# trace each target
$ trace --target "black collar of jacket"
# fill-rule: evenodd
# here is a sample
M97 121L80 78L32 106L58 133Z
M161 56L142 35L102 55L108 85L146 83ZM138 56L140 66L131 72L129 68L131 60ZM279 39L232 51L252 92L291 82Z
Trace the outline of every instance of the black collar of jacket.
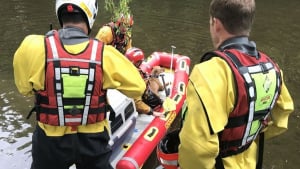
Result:
M255 42L251 41L249 41L248 37L244 36L240 36L238 37L234 37L226 40L219 46L218 50L222 51L222 52L227 49L235 49L241 51L241 52L257 58L259 58L259 54L256 48L256 46Z

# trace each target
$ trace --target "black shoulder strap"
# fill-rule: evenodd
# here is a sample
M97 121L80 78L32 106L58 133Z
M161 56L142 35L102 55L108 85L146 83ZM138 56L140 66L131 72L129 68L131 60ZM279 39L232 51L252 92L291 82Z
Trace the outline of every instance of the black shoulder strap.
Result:
M259 147L258 154L258 158L257 162L256 169L262 169L263 160L264 144L264 137L265 139L264 134L264 132L263 132L259 134L259 145L258 149Z
M219 154L216 159L215 168L218 169L224 169L224 165L221 157L220 154Z
M208 52L203 55L200 60L200 62L203 62L208 60L215 56L218 56L218 54L214 52L210 51L212 52Z

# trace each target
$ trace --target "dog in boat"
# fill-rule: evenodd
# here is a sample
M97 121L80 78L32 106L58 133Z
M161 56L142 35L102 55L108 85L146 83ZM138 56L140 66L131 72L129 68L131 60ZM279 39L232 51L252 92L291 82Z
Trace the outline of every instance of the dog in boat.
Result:
M158 110L161 106L163 102L160 97L159 94L159 92L164 90L165 88L165 86L163 85L169 85L169 82L168 84L162 84L159 80L159 75L164 72L164 68L161 68L160 66L157 66L153 67L151 74L149 77L145 78L145 82L147 86L147 88L143 96L142 95L142 100L154 110Z
M164 72L164 68L162 68L159 66L154 66L152 70L151 75L146 81L146 83L149 83L149 86L153 93L155 93L158 97L159 95L158 91L163 91L165 87L164 86L159 80L158 78L160 74Z

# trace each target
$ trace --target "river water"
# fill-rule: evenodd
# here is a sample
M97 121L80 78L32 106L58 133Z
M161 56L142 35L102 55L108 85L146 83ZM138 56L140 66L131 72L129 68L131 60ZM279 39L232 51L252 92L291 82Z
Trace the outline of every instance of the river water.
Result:
M31 139L33 128L35 124L34 118L27 120L26 116L32 105L32 98L27 98L22 96L18 93L14 84L12 64L13 56L15 50L26 35L31 34L45 34L49 29L51 22L54 28L58 28L59 26L56 19L54 7L54 0L0 0L1 7L0 14L0 21L1 25L0 32L2 36L0 39L0 91L0 164L1 168L12 169L26 169L30 168L31 156ZM289 130L279 137L266 141L264 160L264 169L294 169L299 168L300 164L300 115L299 111L300 87L300 38L300 1L296 0L259 0L257 4L256 20L252 31L251 38L256 41L258 48L271 56L280 65L284 72L286 83L290 91L295 103L295 111L291 116L289 122ZM162 51L171 52L171 45L176 46L175 53L191 56L193 66L204 52L212 49L212 46L209 33L208 16L208 9L209 1L205 0L154 0L148 1L134 0L130 5L134 17L135 23L133 30L133 45L143 49L148 56L155 51ZM110 14L104 11L104 2L99 0L100 4L99 8L100 12L95 23L92 36L96 34L98 28L110 20ZM155 158L152 157L143 168L150 169L156 164Z

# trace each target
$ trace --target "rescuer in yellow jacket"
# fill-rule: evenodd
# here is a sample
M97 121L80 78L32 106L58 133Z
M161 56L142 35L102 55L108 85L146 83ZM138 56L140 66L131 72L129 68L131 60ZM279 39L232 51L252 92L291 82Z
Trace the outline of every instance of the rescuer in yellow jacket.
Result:
M269 57L257 50L254 42L248 40L249 35L254 16L255 6L255 0L243 0L239 1L229 0L212 0L210 6L210 30L213 43L216 51L205 54L201 62L194 67L190 75L189 82L187 88L187 96L188 110L185 114L184 119L183 126L179 135L180 143L178 152L179 158L179 165L181 169L211 169L215 168L236 169L249 169L262 168L263 137L267 139L280 135L287 130L289 114L294 110L293 102L284 82L282 71L279 68Z
M96 36L96 38L108 45L111 45L117 49L124 55L127 50L132 47L132 27L134 23L132 15L125 16L121 14L121 16L114 21L108 23L102 26L99 30Z
M105 117L105 106L107 103L105 99L107 89L116 89L131 98L140 98L145 90L145 84L136 68L131 64L129 60L113 47L105 45L101 42L88 37L96 17L98 10L98 5L97 0L86 1L78 0L74 1L68 0L56 0L56 14L63 29L48 32L46 36L42 35L28 35L23 41L15 53L13 62L14 70L15 83L20 93L27 96L36 95L36 109L38 123L34 132L32 140L32 162L31 169L62 169L69 168L72 164L76 164L76 169L105 169L112 168L109 162L111 153L111 149L108 144L109 138L108 128L108 123Z

